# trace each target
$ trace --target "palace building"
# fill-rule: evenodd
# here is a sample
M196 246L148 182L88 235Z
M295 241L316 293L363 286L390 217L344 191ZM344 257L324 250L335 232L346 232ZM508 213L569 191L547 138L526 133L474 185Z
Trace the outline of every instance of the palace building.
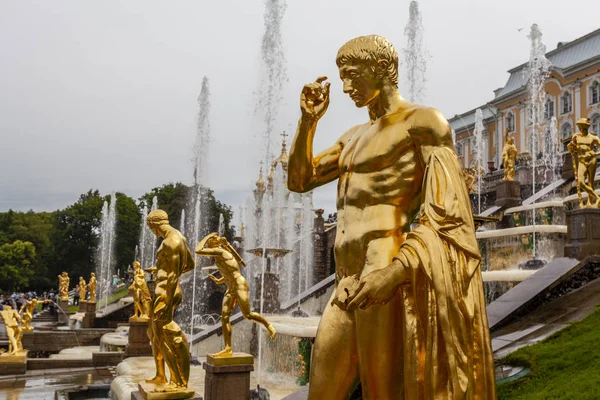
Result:
M567 142L576 130L575 122L580 118L588 117L591 124L590 130L597 135L600 131L600 29L570 42L559 42L556 49L545 54L551 63L550 74L545 83L546 96L544 106L544 133L541 137L542 142L547 136L551 118L556 116L559 141ZM484 126L483 139L483 167L491 171L500 168L506 129L515 139L515 144L520 154L528 151L528 139L531 135L531 124L528 120L527 62L508 71L510 75L504 87L495 90L493 99L477 108L482 109ZM457 154L464 169L473 166L475 140L473 136L476 109L449 118L450 124L455 133ZM546 147L545 143L540 143L539 149L543 152Z

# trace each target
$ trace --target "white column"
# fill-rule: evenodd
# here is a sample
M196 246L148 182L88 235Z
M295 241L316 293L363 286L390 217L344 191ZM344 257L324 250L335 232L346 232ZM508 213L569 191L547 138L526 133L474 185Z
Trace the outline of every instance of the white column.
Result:
M526 149L525 132L526 127L525 120L526 117L525 112L525 106L524 104L519 107L520 117L519 131L520 133L520 144L519 151L523 153Z
M574 100L575 114L575 121L577 121L581 116L581 95L580 91L581 87L581 83L579 82L575 82L574 85L574 97L573 102Z

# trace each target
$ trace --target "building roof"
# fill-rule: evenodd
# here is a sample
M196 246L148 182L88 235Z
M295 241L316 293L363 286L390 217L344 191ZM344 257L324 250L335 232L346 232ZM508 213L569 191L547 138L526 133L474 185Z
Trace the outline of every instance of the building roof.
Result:
M463 129L471 129L471 127L474 127L475 119L475 114L477 109L472 110L467 112L460 115L456 115L449 119L449 123L452 129L456 132L458 132ZM495 117L497 109L491 105L487 104L477 108L480 108L481 108L483 116L483 120L486 121Z
M547 53L546 56L552 65L551 69L559 71L562 74L570 72L568 70L584 63L589 60L600 57L600 28L590 33L570 42L561 42L557 48ZM508 71L510 75L506 84L497 94L496 100L513 93L521 89L526 86L527 82L526 68L529 63L525 63Z

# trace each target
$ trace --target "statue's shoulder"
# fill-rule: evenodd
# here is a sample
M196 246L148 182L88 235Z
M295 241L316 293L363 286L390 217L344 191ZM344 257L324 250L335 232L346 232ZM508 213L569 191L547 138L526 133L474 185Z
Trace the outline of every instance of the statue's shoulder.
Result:
M409 124L408 132L415 141L423 145L453 146L451 129L449 123L440 111L434 108L414 104L407 111L408 115L406 120Z

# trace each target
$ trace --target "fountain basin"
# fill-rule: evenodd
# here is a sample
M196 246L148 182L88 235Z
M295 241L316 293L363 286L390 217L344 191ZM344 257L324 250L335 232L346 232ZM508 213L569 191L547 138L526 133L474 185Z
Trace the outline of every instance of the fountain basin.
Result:
M299 337L313 338L316 337L317 330L320 319L320 317L296 317L280 315L269 315L267 318L275 328L278 334Z
M476 232L476 238L481 239L501 237L519 235L531 233L558 233L567 234L567 225L530 225L528 226L523 226L511 228L491 230L488 231Z
M514 270L488 271L482 271L482 278L484 282L520 282L526 279L536 272L536 270L521 270L518 269Z
M126 347L128 343L129 326L120 326L113 332L104 334L101 338L100 343L100 352L124 352Z
M525 205L509 208L505 212L505 214L509 214L536 209L551 207L561 208L565 206L564 205L562 200L556 200L552 201L548 201Z

